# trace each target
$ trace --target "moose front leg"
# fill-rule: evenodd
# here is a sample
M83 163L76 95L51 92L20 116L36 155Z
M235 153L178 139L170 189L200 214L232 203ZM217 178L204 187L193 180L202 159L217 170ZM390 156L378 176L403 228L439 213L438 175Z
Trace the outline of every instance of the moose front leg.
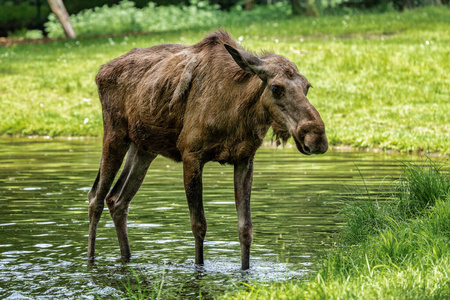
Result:
M204 265L203 248L203 244L207 229L207 224L204 212L202 197L202 175L203 165L199 159L192 155L188 155L183 157L184 182L186 195L190 213L190 219L191 227L195 240L195 265Z
M235 164L234 169L234 177L235 199L236 206L238 217L238 229L241 248L241 266L242 270L249 269L250 249L253 237L253 228L251 218L250 202L252 182L253 172L253 159L249 159Z

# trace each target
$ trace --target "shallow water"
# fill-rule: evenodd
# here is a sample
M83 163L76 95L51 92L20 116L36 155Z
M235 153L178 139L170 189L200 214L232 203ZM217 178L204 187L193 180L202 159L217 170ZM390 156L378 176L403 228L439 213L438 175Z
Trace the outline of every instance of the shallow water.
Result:
M133 281L135 271L143 288L157 284L153 291L158 292L161 285L163 294L185 298L196 298L200 292L205 299L249 279L260 281L300 278L314 271L313 264L322 251L333 244L332 235L340 225L338 211L342 204L343 194L348 193L346 186L362 185L358 167L371 190L377 190L380 185L390 184L400 173L401 161L417 160L417 157L383 153L331 151L324 155L307 157L290 148L276 149L269 147L260 149L255 159L252 198L252 213L254 229L254 241L251 253L251 271L242 275L240 271L240 248L237 235L237 218L234 205L233 168L213 163L206 164L204 172L204 198L208 229L205 245L205 266L200 271L193 266L193 239L189 223L189 215L182 182L182 165L159 157L152 164L143 185L131 203L129 219L129 231L133 262L124 267L118 260L120 253L113 225L107 209L100 220L96 247L97 261L95 267L88 267L86 258L88 225L87 208L87 194L97 174L101 148L101 141L53 141L1 139L0 147L0 298L12 299L85 298L120 296L124 282Z

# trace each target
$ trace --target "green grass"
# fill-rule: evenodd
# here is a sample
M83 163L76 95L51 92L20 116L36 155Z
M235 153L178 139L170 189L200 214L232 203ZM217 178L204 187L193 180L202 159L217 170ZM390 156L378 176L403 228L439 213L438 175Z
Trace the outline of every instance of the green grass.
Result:
M403 176L398 180L394 182L395 191L386 190L382 194L380 186L380 191L377 196L371 195L367 188L363 189L359 188L357 192L350 192L348 196L344 201L345 205L341 213L344 217L346 225L342 230L342 234L340 238L348 244L357 244L363 241L369 236L396 225L400 222L413 218L436 206L436 202L450 194L450 178L447 174L448 170L443 171L444 165L428 159L426 165L419 167L415 164L411 163L405 163L403 167ZM394 201L391 201L393 196Z
M406 164L403 178L400 179L391 199L378 202L369 194L365 195L364 200L351 204L353 209L345 210L347 222L339 247L330 250L320 263L317 274L304 281L289 281L285 283L255 284L245 284L239 292L231 291L222 298L227 299L448 299L450 295L450 177L448 165L434 163L430 160L425 166ZM372 223L372 230L360 230L357 225L362 228ZM405 210L404 206L416 208L413 210Z
M271 14L261 9L251 13L233 12L241 18L230 17L219 24L242 42L246 48L253 50L267 49L287 57L298 65L301 73L307 77L314 87L309 96L310 101L316 106L325 122L330 144L369 148L450 153L450 100L450 81L447 67L450 62L449 10L443 7L427 7L402 13L371 14L367 13L339 16L327 16L316 18L282 18L283 11ZM81 38L75 41L60 41L44 44L29 44L0 49L0 134L19 136L35 135L50 136L102 136L101 110L98 100L94 78L101 65L135 47L147 47L165 42L192 44L198 41L207 33L214 29L205 25L186 30L162 32L136 36L121 36L101 38Z
M128 271L131 273L132 277L126 277L126 279L121 282L123 292L123 296L127 299L132 299L136 300L141 299L163 299L162 295L164 284L164 272L158 280L152 283L148 283L144 277L138 275L132 268Z
M130 299L134 300L153 299L157 300L160 299L181 299L181 297L177 295L180 291L169 289L165 287L166 282L165 271L151 272L151 275L147 274L143 274L140 270L137 271L129 266L121 270L123 274L122 279L110 278L101 283L105 286L113 287L117 291L116 296L118 299ZM87 291L94 295L95 299L104 299L94 291L86 287ZM114 297L111 294L107 299Z

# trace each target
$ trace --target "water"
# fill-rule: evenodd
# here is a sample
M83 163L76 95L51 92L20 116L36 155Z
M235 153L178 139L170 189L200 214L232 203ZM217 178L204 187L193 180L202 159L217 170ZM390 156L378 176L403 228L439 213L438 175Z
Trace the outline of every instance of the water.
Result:
M199 292L206 299L246 280L266 281L271 280L301 279L314 270L313 264L322 251L333 244L332 236L341 224L337 213L342 204L342 194L348 193L345 187L361 183L358 167L370 189L376 190L380 184L388 184L400 174L401 161L418 159L417 157L380 153L337 151L329 151L326 155L306 157L294 149L264 147L256 155L252 201L252 212L254 228L254 242L251 253L251 271L244 274L240 272L240 248L237 235L237 218L234 205L233 168L215 163L206 164L204 172L204 198L208 229L205 246L205 266L200 271L193 266L194 244L189 222L189 215L182 182L182 165L158 157L152 164L143 185L130 205L129 231L133 262L124 267L118 260L120 253L112 221L106 209L99 224L96 249L97 261L95 267L88 267L86 258L88 225L87 208L87 194L97 174L101 148L101 141L55 141L2 139L0 145L0 298L12 299L85 298L120 296L124 282L132 281L136 272L143 288L152 288L157 292L162 283L162 292L182 298L196 298Z

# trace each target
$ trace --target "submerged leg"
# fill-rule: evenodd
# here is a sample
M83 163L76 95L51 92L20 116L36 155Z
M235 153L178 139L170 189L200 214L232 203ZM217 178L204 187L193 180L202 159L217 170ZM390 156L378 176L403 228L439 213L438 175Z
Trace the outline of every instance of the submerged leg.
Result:
M238 230L241 247L241 266L242 270L249 269L250 249L253 237L253 229L251 217L250 204L253 170L253 160L249 158L249 160L235 164L234 169L234 177L235 199L238 218Z
M207 224L204 212L202 197L202 175L203 165L200 160L193 155L187 155L183 157L184 182L186 195L190 213L190 219L191 227L195 240L195 264L200 265L204 265L203 248L203 244L207 229Z
M141 185L144 179L149 166L156 156L148 152L138 148L134 143L132 143L128 152L126 162L119 178L111 191L106 198L106 202L110 211L111 216L114 222L115 227L120 247L122 260L129 261L131 254L128 240L127 225L127 220L129 204Z
M89 203L89 229L88 252L88 261L93 263L95 255L95 243L97 226L104 208L104 200L121 165L129 146L129 144L122 139L109 139L105 137L104 139L101 162L99 171L93 186L88 195Z

